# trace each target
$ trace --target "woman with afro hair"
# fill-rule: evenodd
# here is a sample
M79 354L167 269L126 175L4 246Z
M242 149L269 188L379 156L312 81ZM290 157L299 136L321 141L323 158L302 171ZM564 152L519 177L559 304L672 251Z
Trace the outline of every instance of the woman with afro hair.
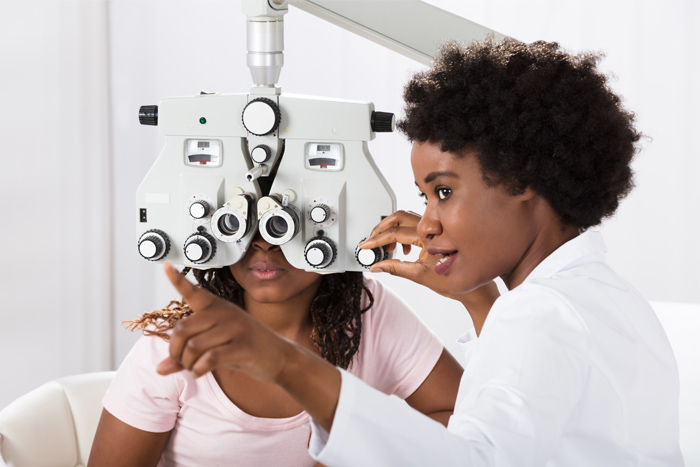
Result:
M188 371L161 377L156 371L157 364L168 356L168 344L173 326L186 323L197 315L187 302L174 301L166 308L145 314L127 323L130 328L144 333L121 365L103 401L104 407L88 464L95 467L177 466L189 467L242 466L316 466L308 452L309 418L304 409L277 385L259 381L234 368L219 367L197 379ZM347 272L323 275L294 268L287 261L280 247L266 242L258 233L243 258L231 266L208 270L191 270L201 288L237 306L281 336L334 365L347 370L380 391L397 396L419 411L446 424L454 405L463 368L397 296L360 272ZM228 344L228 330L224 324L212 328L203 344Z
M380 222L363 246L419 246L422 252L415 263L390 260L374 265L372 269L403 276L463 303L475 326L459 339L467 362L453 414L445 427L371 388L352 375L271 334L239 313L228 313L252 339L231 352L211 358L204 349L192 350L187 343L206 331L206 316L231 307L193 286L166 265L169 280L202 316L200 324L174 330L169 356L158 369L165 374L191 368L198 373L222 365L236 365L257 379L277 383L312 415L311 455L327 466L391 465L395 466L683 466L679 444L678 371L668 340L648 301L607 265L601 233L590 229L612 215L633 186L631 163L641 136L634 128L634 119L597 69L600 56L592 53L569 54L554 43L538 42L527 44L509 38L498 43L489 40L468 45L446 43L431 69L417 74L405 87L406 116L399 126L412 142L411 163L416 183L427 205L423 216L400 211ZM500 276L509 291L499 297L493 281Z

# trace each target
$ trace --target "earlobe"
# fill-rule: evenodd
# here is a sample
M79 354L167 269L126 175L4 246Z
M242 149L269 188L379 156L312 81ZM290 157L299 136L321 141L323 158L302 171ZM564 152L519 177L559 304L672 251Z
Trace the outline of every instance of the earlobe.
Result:
M536 197L537 193L530 187L526 187L523 192L515 196L521 201L529 201Z

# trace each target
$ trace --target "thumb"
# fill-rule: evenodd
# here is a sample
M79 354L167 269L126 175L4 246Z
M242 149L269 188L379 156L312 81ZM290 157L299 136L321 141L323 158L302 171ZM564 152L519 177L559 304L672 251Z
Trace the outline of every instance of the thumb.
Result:
M413 262L406 262L395 259L390 259L375 264L370 268L370 272L384 272L410 280L421 284L421 277L426 273L426 268L424 264Z
M156 370L159 374L163 375L167 375L178 372L184 369L184 367L174 359L172 357L168 357L163 360L157 365Z

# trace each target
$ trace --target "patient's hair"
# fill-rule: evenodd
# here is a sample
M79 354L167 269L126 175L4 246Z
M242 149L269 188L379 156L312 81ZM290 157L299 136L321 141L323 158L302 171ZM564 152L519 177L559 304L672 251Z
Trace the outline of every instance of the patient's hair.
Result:
M362 314L374 304L373 296L364 283L362 272L345 272L340 274L328 274L322 276L322 281L317 293L310 306L310 313L313 325L311 337L321 356L334 365L346 369L350 366L353 357L358 350L362 331ZM174 300L162 309L144 314L137 319L123 322L132 331L141 330L147 335L154 335L168 340L167 331L176 325L177 321L195 312L185 303ZM228 266L216 269L202 270L192 269L192 273L201 287L239 306L244 307L243 289L235 280ZM368 305L363 308L362 303L363 290L368 298ZM182 273L187 274L191 269L185 268Z
M461 156L470 151L476 152L486 182L491 185L503 184L514 196L529 187L548 201L564 225L573 225L582 230L597 225L615 212L620 202L634 186L630 164L637 150L637 143L642 135L634 129L634 115L622 108L621 100L608 86L606 76L596 69L602 55L594 53L568 54L556 43L538 42L527 44L509 38L497 44L490 39L463 47L454 42L445 43L431 70L417 73L405 87L404 93L406 117L397 124L411 141L436 143L445 151Z

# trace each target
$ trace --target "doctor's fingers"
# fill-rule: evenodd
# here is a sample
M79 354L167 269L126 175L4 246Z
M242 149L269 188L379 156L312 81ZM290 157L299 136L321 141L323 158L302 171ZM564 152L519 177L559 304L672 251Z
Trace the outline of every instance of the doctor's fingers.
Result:
M385 246L388 252L392 252L398 242L402 244L404 254L408 254L411 249L411 245L415 245L422 248L423 244L421 239L415 227L409 226L394 225L383 231L377 233L359 245L364 249L370 249Z
M199 311L213 304L218 298L200 287L195 286L178 271L177 271L173 265L169 263L165 263L164 270L169 280L178 292L193 310Z
M201 341L195 337L202 335L205 336L217 328L234 335L239 328L245 328L246 322L251 319L248 315L230 302L214 297L210 306L196 310L195 313L178 322L173 329L170 339L169 353L172 359L184 364L182 360L187 346Z
M371 266L370 271L373 272L384 272L407 279L420 284L424 284L426 275L430 273L431 269L431 266L422 262L412 262L392 259L379 262Z
M398 226L409 227L417 227L418 223L420 222L421 216L412 212L400 210L393 213L382 220L373 228L369 238L374 237L380 233Z
M218 348L244 339L245 331L242 330L243 326L238 325L234 323L218 323L217 325L191 337L186 341L180 357L180 363L185 369L192 370L198 367L197 362L206 357L205 361L209 361L213 364L220 361L223 356L218 354L219 350L213 354L210 352ZM235 360L235 355L229 355L231 361ZM212 355L217 355L218 359L212 360ZM206 372L196 374L198 376Z

